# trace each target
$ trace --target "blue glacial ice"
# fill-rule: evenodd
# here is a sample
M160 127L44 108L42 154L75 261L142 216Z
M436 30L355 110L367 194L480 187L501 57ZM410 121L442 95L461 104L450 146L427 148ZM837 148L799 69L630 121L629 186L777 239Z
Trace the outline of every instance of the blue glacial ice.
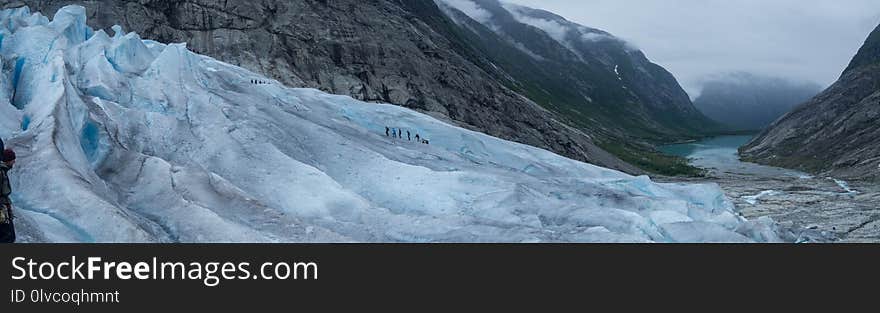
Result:
M145 40L116 26L114 36L87 27L83 8L68 5L51 20L24 8L0 12L0 62L15 62L16 66L4 66L0 88L0 133L20 157L11 178L26 240L56 242L625 242L766 242L781 241L772 219L749 221L738 215L732 202L714 185L656 183L644 176L637 177L564 158L550 152L469 131L402 107L364 102L311 89L287 88L264 76L189 51L184 44L163 44ZM385 136L384 126L406 129L430 140L430 146ZM254 78L272 83L256 85L249 82Z

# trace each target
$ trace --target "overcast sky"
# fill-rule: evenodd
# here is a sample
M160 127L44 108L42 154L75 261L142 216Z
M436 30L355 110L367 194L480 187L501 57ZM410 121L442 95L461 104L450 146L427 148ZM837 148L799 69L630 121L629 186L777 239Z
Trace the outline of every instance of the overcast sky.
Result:
M701 81L718 73L743 71L792 79L812 81L827 86L834 82L872 30L880 23L880 0L626 0L501 0L550 11L583 25L605 30L633 43L644 51L650 59L671 71L693 98L699 92Z

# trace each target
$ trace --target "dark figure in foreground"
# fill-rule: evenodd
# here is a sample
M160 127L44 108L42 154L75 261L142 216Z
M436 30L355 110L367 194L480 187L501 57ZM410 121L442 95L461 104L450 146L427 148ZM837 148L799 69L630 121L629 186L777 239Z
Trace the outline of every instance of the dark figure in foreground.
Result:
M390 128L386 126L385 129L385 131L386 137L390 136Z
M410 131L407 130L406 133L407 133L407 137L408 141L411 141Z
M421 135L417 134L415 135L415 139L417 142L421 142L420 136Z
M12 191L8 176L8 172L14 165L16 157L14 151L10 149L5 149L2 154L2 163L0 163L0 243L14 243L16 239L15 231L13 221L15 217L13 211L12 204L10 197Z

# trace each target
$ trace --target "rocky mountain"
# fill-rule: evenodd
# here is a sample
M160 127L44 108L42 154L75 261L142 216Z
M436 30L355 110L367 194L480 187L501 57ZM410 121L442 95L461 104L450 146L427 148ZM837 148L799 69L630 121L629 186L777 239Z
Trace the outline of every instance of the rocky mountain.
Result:
M107 30L116 23L147 38L162 42L186 42L191 50L268 75L290 86L315 88L336 94L349 95L359 100L391 103L418 110L491 135L551 150L567 157L633 173L641 172L631 164L654 170L666 167L658 165L650 144L693 137L712 124L695 109L672 75L646 58L643 53L605 32L574 24L548 12L483 0L469 3L491 13L491 21L477 21L446 2L395 0L308 0L290 1L258 0L248 1L236 0L132 1L18 0L5 3L4 7L27 5L48 15L66 4L83 4L87 9L90 26ZM546 24L563 28L541 28Z
M731 130L762 130L794 107L807 101L823 90L818 84L806 82L796 82L780 78L763 76L744 72L737 72L717 76L705 82L700 96L694 101L694 105L708 117L725 125Z
M837 82L813 99L790 112L741 149L741 154L747 160L852 179L880 179L880 26L872 33Z
M706 126L706 121L691 103L672 75L648 60L643 53L622 40L602 31L576 24L550 12L489 0L476 0L472 2L485 14L466 12L457 9L462 1L438 0L447 13L455 21L477 35L472 41L512 76L513 88L534 99L549 99L538 102L556 111L565 112L566 116L588 127L598 124L606 127L607 131L619 131L623 134L636 134L666 138L670 135L694 133Z
M574 23L550 12L491 0L438 0L437 2L448 16L465 30L464 35L480 51L491 58L494 66L502 68L507 76L506 85L564 117L574 125L595 134L600 144L625 160L645 168L653 168L660 157L633 143L646 142L661 142L689 138L719 127L703 115L693 106L687 94L669 72L648 60L645 54L632 45L606 32ZM646 160L649 155L655 159Z

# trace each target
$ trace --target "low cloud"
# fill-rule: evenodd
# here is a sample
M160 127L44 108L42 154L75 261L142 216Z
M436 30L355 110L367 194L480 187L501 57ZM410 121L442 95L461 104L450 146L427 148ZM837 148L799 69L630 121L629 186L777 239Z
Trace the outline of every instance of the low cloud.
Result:
M585 28L580 30L582 33L581 40L595 43L607 41L613 41L621 43L625 49L631 52L638 51L641 49L638 46L631 42L609 34L588 29Z
M472 19L482 24L489 24L494 16L490 12L484 9L474 2L470 0L438 0L443 4L447 5L460 11Z
M706 75L742 70L761 75L780 76L787 79L813 81L825 86L835 81L870 33L880 22L880 0L773 0L640 0L636 1L604 0L577 1L573 0L502 0L508 2L553 12L579 24L607 31L639 46L651 60L670 70L689 93L698 94Z
M534 18L520 13L521 7L516 5L512 5L508 3L502 3L503 7L519 22L525 24L541 29L551 37L564 44L567 40L567 35L571 28L556 21L538 18Z
M592 42L598 42L610 40L617 40L614 37L606 34L592 32L588 32L584 34L583 34L581 38L585 41Z

